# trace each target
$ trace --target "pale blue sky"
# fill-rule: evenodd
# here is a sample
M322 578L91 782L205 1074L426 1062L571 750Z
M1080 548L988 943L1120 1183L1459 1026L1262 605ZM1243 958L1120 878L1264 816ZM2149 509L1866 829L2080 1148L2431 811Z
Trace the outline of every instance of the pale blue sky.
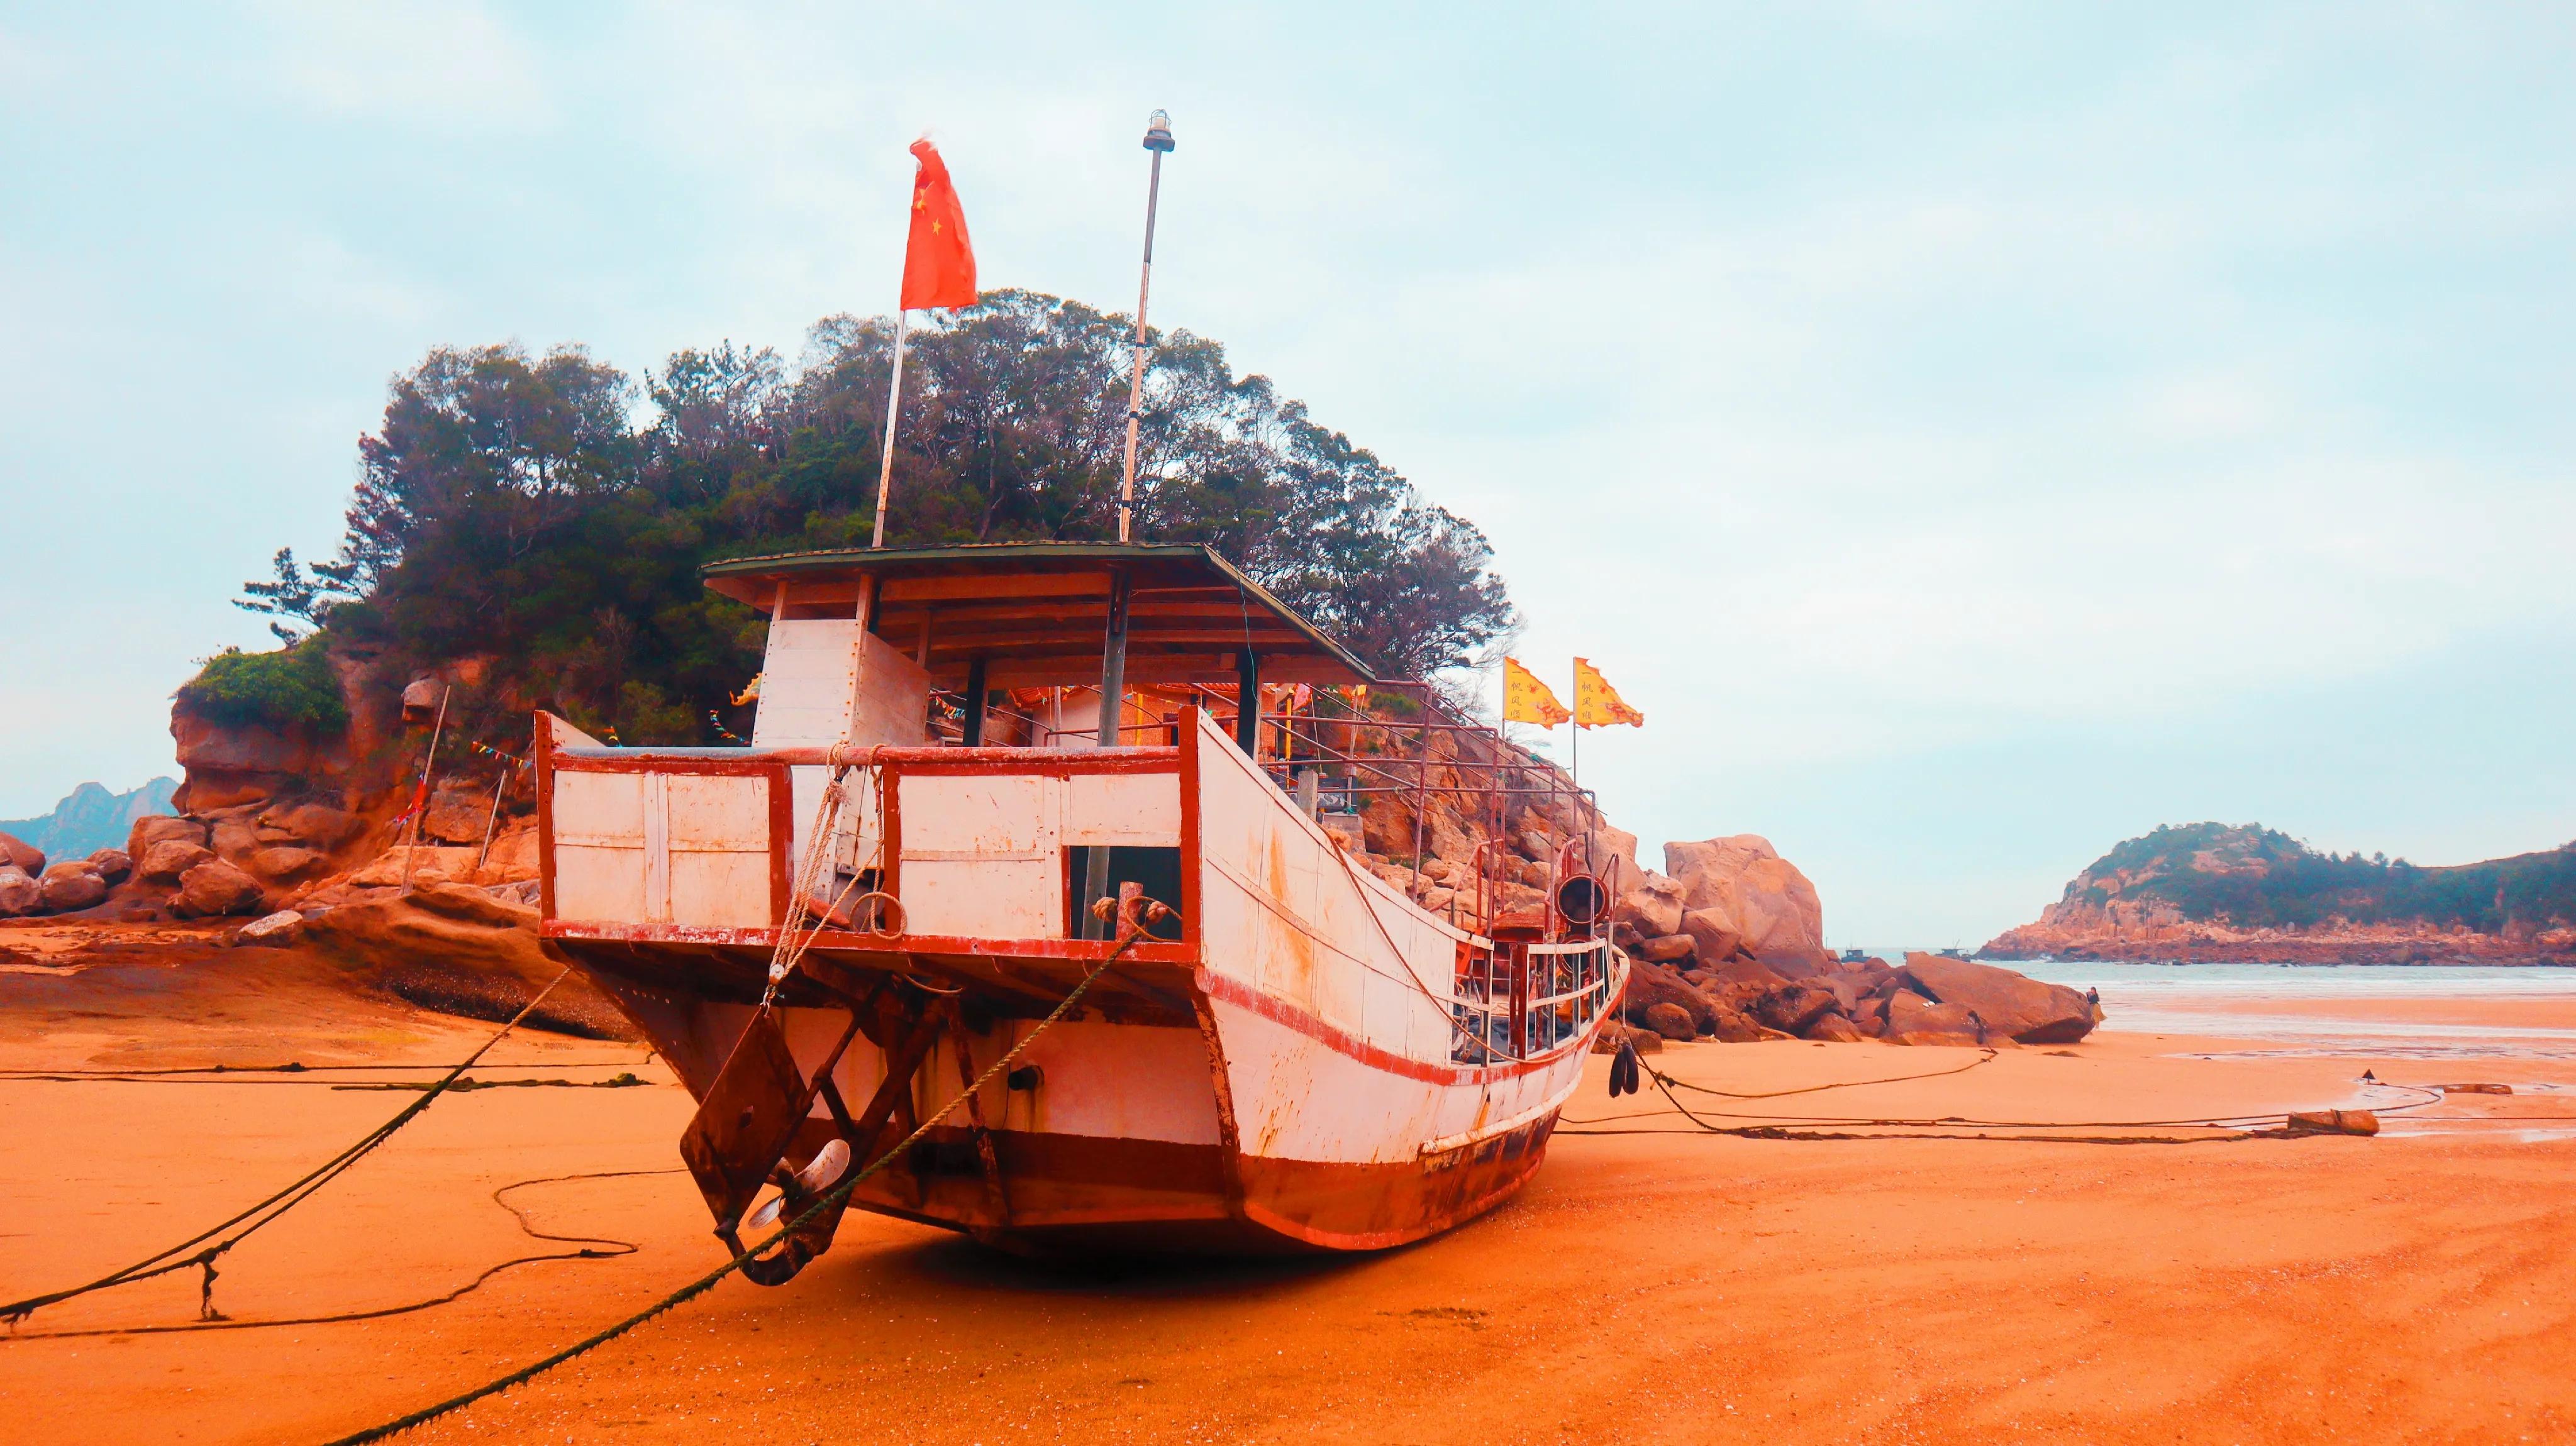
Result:
M1904 5L1623 8L1188 7L0 6L0 805L0 817L41 811L83 778L124 788L170 766L165 698L202 654L265 634L225 602L281 543L325 555L386 379L438 343L579 341L630 371L722 338L793 350L816 317L891 301L914 134L935 134L959 179L987 281L1130 305L1148 109L1175 117L1154 317L1207 334L1488 530L1531 625L1522 654L1545 669L1587 652L1651 721L1586 739L1586 778L1648 840L1760 831L1817 880L1834 942L1975 941L2031 916L2108 844L2166 821L2256 819L2318 842L2450 863L2576 837L2571 325L2576 325L2576 13L2561 7Z

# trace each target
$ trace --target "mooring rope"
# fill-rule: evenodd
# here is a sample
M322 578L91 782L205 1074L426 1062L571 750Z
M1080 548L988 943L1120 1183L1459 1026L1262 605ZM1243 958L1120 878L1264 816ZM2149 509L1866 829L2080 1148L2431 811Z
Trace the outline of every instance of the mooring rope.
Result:
M637 1252L637 1243L605 1237L569 1236L538 1230L525 1212L505 1198L510 1192L534 1185L582 1180L685 1173L680 1168L604 1171L526 1179L496 1188L491 1197L518 1220L520 1230L531 1238L580 1245L582 1249L520 1256L488 1267L462 1286L439 1295L399 1305L301 1317L242 1320L221 1317L192 1323L133 1327L107 1327L12 1334L4 1339L23 1341L272 1328L358 1322L417 1312L452 1302L474 1292L500 1274L521 1265L559 1260L620 1258Z
M1897 1083L1956 1075L1988 1063L1998 1056L1996 1051L1990 1049L1982 1052L1979 1058L1953 1069L1902 1076L1853 1081L1844 1081L1785 1090L1758 1092L1733 1092L1680 1080L1658 1074L1659 1078L1685 1089L1731 1099L1759 1099L1776 1098L1843 1088L1856 1088L1871 1085Z
M1903 1077L1844 1082L1768 1094L1734 1094L1680 1080L1639 1061L1671 1106L1694 1128L1597 1128L1621 1120L1662 1118L1667 1111L1640 1111L1589 1119L1570 1118L1554 1133L1571 1136L1716 1135L1773 1140L1950 1139L2105 1144L2179 1144L2290 1137L2279 1126L2287 1126L2289 1113L2276 1111L2184 1119L2040 1121L2030 1120L1984 1120L1952 1115L1935 1119L1872 1117L1810 1117L1692 1111L1674 1092L1675 1087L1735 1098L1757 1098L1954 1075L1991 1061L1997 1052L1989 1049L1978 1059L1956 1069ZM2196 1129L2222 1133L2191 1136L2104 1136L2056 1134L1992 1134L1993 1130L2057 1131L2088 1129ZM2382 1113L2419 1109L2441 1097L2386 1107ZM1711 1122L1725 1119L1767 1121L1751 1125L1724 1125ZM1855 1128L1879 1131L1867 1134L1848 1133ZM2386 1086L2420 1091L2422 1086Z
M358 1446L387 1438L524 1383L629 1332L636 1327L700 1295L825 1212L844 1204L856 1188L895 1160L968 1099L1006 1071L1031 1043L1064 1017L1103 974L1146 934L1141 915L1118 943L1029 1033L944 1105L924 1118L919 1127L870 1163L818 1197L810 1207L762 1241L641 1310L530 1365L396 1419L334 1440L326 1446Z
M572 971L568 966L482 1045L408 1106L344 1151L286 1187L215 1226L130 1266L85 1284L0 1305L0 1317L12 1331L36 1310L83 1295L194 1267L202 1270L200 1309L203 1322L222 1319L212 1306L211 1294L218 1275L215 1262L242 1241L301 1203L413 1120L534 1011ZM223 1239L215 1239L245 1221L252 1223Z

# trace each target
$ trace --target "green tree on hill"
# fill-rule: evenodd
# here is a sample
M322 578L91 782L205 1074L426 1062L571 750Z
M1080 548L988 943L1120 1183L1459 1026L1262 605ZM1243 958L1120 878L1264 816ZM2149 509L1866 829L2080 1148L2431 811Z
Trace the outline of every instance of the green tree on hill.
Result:
M2222 921L2242 927L2312 927L2337 917L2357 925L2420 920L2494 934L2517 922L2536 926L2576 921L2576 842L2558 849L2455 866L2423 867L2384 855L2326 854L2274 829L2206 823L2165 826L2116 846L2069 885L2068 896L2100 904L2116 897L2168 901L2190 922Z
M730 344L679 352L638 383L573 346L534 356L514 346L437 350L391 384L382 428L360 441L360 474L338 557L306 569L281 550L274 580L248 584L240 605L334 637L419 661L490 655L504 693L641 742L711 742L709 719L759 666L760 619L699 585L699 565L728 555L865 545L872 525L892 333L885 320L832 317L814 326L800 364ZM1486 540L1472 524L1420 498L1404 478L1257 376L1234 376L1218 343L1177 331L1155 337L1140 430L1136 536L1210 544L1391 676L1424 676L1459 663L1513 619ZM1126 411L1127 321L1036 292L1003 291L912 336L887 540L894 545L1114 537Z

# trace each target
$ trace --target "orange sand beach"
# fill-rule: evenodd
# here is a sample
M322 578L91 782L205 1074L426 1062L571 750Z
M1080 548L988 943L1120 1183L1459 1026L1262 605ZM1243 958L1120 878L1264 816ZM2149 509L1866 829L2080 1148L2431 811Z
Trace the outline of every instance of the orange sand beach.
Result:
M780 1290L732 1280L559 1371L403 1438L425 1442L781 1441L1610 1442L2505 1442L2576 1437L2576 1060L2537 1052L2445 1061L2261 1048L2262 1041L2120 1032L2117 1021L2080 1046L2001 1052L1793 1043L1676 1046L1648 1060L1680 1080L1744 1095L1903 1075L1935 1077L1754 1100L1683 1094L1712 1124L1944 1119L1933 1129L1839 1124L1837 1140L1704 1135L1654 1093L1611 1102L1595 1066L1534 1185L1501 1211L1425 1245L1370 1257L1245 1264L1035 1264L925 1229L854 1212L832 1252ZM474 1078L567 1082L451 1095L319 1196L224 1258L213 1304L235 1323L362 1313L451 1294L505 1260L591 1248L599 1255L510 1266L447 1304L360 1321L196 1331L194 1270L40 1311L0 1346L0 1417L12 1442L313 1443L387 1419L528 1362L663 1295L721 1260L672 1145L691 1102L636 1046L531 1033L506 1039ZM207 1227L333 1155L413 1096L353 1086L428 1079L488 1037L491 1027L353 993L332 966L288 951L214 950L184 929L77 938L21 929L0 979L1 1296L81 1281ZM2331 1106L2383 1109L2381 1137L2225 1140L2220 1131L2084 1123L2194 1119ZM2353 1000L2263 1012L2520 1027L2570 1022L2525 1000ZM2443 1097L2354 1084L2365 1067L2394 1084L2500 1080L2517 1094ZM292 1061L305 1071L170 1076L133 1071ZM2192 1140L2188 1143L2085 1143L2046 1135ZM628 1071L642 1086L581 1088Z

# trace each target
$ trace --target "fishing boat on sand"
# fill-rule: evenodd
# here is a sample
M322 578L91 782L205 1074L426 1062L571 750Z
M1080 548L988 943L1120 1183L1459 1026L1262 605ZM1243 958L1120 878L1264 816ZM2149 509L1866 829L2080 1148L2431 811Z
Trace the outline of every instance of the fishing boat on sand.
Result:
M1388 682L1212 551L1185 545L1047 543L782 555L712 564L706 582L770 619L757 718L748 748L611 748L544 714L537 742L544 939L621 1007L700 1102L681 1148L728 1247L754 1224L827 1206L745 1273L777 1284L828 1247L844 1202L1030 1252L1374 1250L1424 1238L1492 1208L1528 1180L1627 977L1587 838L1577 835L1545 863L1509 857L1502 841L1516 786L1496 740L1417 682ZM1366 797L1410 801L1417 828L1433 787L1477 789L1488 836L1442 909L1355 859L1350 817L1317 807L1327 777L1347 810ZM1339 725L1293 710L1296 689L1367 689L1380 706ZM832 1183L919 1132L892 1163L835 1200ZM1093 986L1050 1028L1043 1023L1096 970ZM1016 1048L1016 1066L968 1089Z

